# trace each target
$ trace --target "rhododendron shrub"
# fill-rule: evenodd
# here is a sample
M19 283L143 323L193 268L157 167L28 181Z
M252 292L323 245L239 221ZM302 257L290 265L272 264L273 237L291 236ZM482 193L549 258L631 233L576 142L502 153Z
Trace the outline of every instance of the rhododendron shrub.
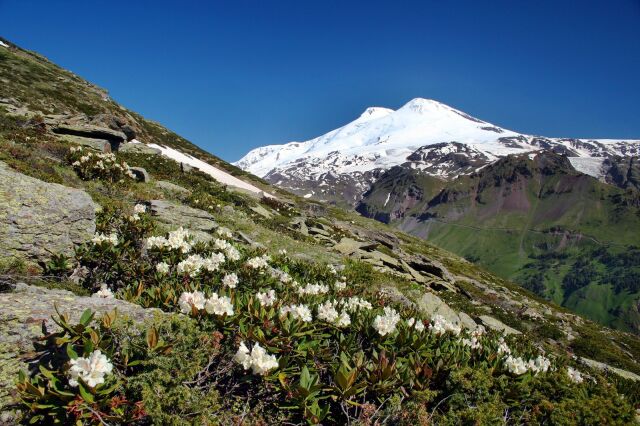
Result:
M88 243L77 259L87 269L92 287L100 283L100 295L111 293L143 306L154 307L194 323L198 330L212 339L207 349L193 348L194 355L206 359L179 388L215 391L224 397L220 405L228 409L234 400L275 412L293 422L344 424L360 421L400 423L408 412L397 407L416 406L414 415L428 409L433 421L456 423L468 421L467 405L469 400L484 410L479 415L488 423L499 421L507 413L512 422L549 423L555 407L579 397L587 404L602 397L602 384L595 382L578 365L567 366L568 361L529 344L524 337L508 337L479 327L470 330L437 314L429 318L410 304L400 304L370 287L366 277L373 272L356 263L326 265L297 260L289 254L246 247L229 229L211 233L210 238L199 238L187 228L155 233L152 226L133 232L150 219L147 209L132 206L132 213L121 216L113 215L98 227L102 237ZM110 374L105 367L85 374L95 383L124 372L109 356L114 368ZM93 347L78 365L106 365L100 355L110 353L106 350L93 358ZM616 394L607 401L621 402Z
M81 179L86 180L98 179L112 183L123 183L127 180L134 180L136 177L129 167L126 162L119 160L115 154L111 153L100 153L78 146L71 148L67 156L67 160Z

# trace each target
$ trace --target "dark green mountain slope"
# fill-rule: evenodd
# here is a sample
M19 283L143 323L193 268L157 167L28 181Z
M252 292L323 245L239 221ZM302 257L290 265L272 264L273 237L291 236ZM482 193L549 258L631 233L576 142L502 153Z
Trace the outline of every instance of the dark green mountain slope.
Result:
M364 197L357 210L362 214L389 223L471 260L506 278L511 279L542 296L605 324L636 332L640 330L638 303L640 296L640 261L637 247L640 243L640 198L638 192L632 189L634 176L633 159L617 167L618 180L628 182L627 190L605 184L592 177L576 172L565 157L544 151L532 158L528 155L506 157L470 176L463 176L451 182L445 182L405 168L396 168L381 178Z

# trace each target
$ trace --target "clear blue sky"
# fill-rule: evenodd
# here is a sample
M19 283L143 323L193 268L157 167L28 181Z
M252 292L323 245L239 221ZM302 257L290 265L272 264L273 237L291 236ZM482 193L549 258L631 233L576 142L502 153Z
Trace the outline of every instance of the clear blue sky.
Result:
M224 159L235 161L251 148L262 145L309 139L353 120L368 106L398 107L416 96L435 99L512 130L549 136L640 138L640 0L578 1L549 0L467 1L261 1L70 1L0 0L0 35L39 53L110 91L114 99L149 118L154 119Z

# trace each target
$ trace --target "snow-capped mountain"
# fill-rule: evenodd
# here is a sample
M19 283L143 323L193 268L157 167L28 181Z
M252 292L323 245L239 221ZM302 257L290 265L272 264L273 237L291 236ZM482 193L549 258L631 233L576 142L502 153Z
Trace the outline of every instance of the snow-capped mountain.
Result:
M542 150L550 150L567 156L577 170L600 178L604 175L603 164L605 159L616 156L636 156L640 154L640 140L608 140L553 138L525 135L491 124L434 100L415 98L396 111L387 108L369 107L355 120L344 126L309 141L265 146L252 150L235 164L241 168L300 195L322 199L340 198L354 204L381 173L395 166L404 165L444 179L450 179L462 174L469 174L506 155Z

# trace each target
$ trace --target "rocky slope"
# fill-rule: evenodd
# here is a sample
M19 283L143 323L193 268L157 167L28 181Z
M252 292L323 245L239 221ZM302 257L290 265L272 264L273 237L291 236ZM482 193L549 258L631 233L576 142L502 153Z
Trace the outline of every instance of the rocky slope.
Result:
M273 386L287 386L307 379L292 366L264 387L263 382L244 375L245 382L225 388L229 370L242 374L230 361L236 349L237 334L224 335L234 324L219 324L178 314L178 287L218 283L221 277L190 281L189 276L161 277L149 259L149 247L141 241L186 226L194 233L197 253L223 236L244 255L271 254L279 278L291 274L303 282L318 283L333 269L348 276L348 293L371 299L378 309L385 304L427 319L440 315L450 324L472 331L482 326L507 335L516 346L540 351L560 362L570 358L572 365L612 387L564 393L568 399L593 392L624 393L633 404L640 400L635 382L639 373L640 339L630 334L608 329L574 314L480 268L459 257L391 227L355 214L279 190L202 151L169 131L110 101L104 92L41 57L21 49L5 40L0 48L1 94L6 101L0 109L0 158L3 172L15 182L25 182L24 192L11 191L8 179L0 179L0 193L6 206L20 205L21 226L13 228L15 218L0 214L0 229L7 229L10 246L2 246L0 319L6 331L0 363L3 419L15 422L15 412L5 405L17 396L8 372L21 365L19 360L30 358L33 377L39 375L30 340L50 314L54 302L75 320L85 307L104 312L114 307L137 319L155 321L155 328L132 330L94 328L109 337L90 336L91 344L118 345L109 355L118 361L114 368L127 376L119 388L146 410L135 413L151 422L237 423L247 419L258 422L315 421L316 405L293 415L284 400L275 399ZM448 372L461 370L447 360L424 369L434 394L427 388L421 395L435 400L427 413L458 420L459 406L449 405ZM126 164L135 177L114 183L102 174L88 175L80 162L85 157L108 161L104 151L111 151L118 164ZM479 366L463 383L505 382L511 390L527 381L502 374L494 378L490 369ZM240 266L235 272L249 284L276 286L274 278ZM406 394L391 408L376 400L381 413L405 418L416 412L405 403ZM273 196L228 185L216 170L225 172ZM73 211L87 212L78 220L68 220L70 202L59 202L69 195L88 202ZM162 154L168 148L216 168L212 171ZM488 410L503 416L503 408L492 405L504 396L492 387L492 401L478 401ZM86 296L101 284L111 287L117 300ZM127 366L124 349L152 357L141 364ZM49 234L40 221L25 219L45 211L57 228ZM618 401L599 395L588 400L592 410ZM20 244L21 250L9 248L34 234L44 234L37 244ZM137 305L160 307L166 314L161 318ZM95 241L79 244L78 225ZM158 351L158 336L172 344L171 351ZM287 325L263 333L285 336ZM117 245L101 245L115 230ZM532 377L536 387L541 380L552 387L553 378ZM72 402L61 413L79 412L80 408ZM98 422L91 404L86 422ZM49 188L37 191L25 202L27 188ZM119 396L104 406L127 404ZM414 202L420 202L417 184L411 191ZM91 396L73 394L77 400L89 403ZM629 419L629 403L621 403L625 417ZM558 378L569 387L564 368ZM134 205L145 206L136 220ZM377 364L394 369L382 356ZM303 355L311 351L309 346L296 350ZM50 90L30 91L37 84ZM17 342L17 348L9 350L5 344ZM439 194L442 189L435 184L430 190ZM53 256L76 251L72 257ZM319 351L311 357L326 356L326 351ZM187 256L174 252L175 261ZM384 385L384 389L409 388ZM479 413L468 407L470 417ZM318 371L333 371L334 365ZM386 351L392 357L393 344ZM94 228L101 234L91 237ZM333 415L342 416L339 407Z
M603 323L636 332L640 331L640 317L638 313L639 289L633 283L638 281L640 269L635 247L640 243L640 195L631 187L622 189L601 182L593 177L576 172L566 157L541 150L541 153L506 157L470 175L451 182L445 182L417 171L399 167L384 174L365 195L357 210L362 214L393 225L478 263L500 275L518 282L538 294ZM627 172L617 173L618 180L634 181L628 165L635 164L636 159L626 159ZM620 267L612 258L618 258L626 266Z

